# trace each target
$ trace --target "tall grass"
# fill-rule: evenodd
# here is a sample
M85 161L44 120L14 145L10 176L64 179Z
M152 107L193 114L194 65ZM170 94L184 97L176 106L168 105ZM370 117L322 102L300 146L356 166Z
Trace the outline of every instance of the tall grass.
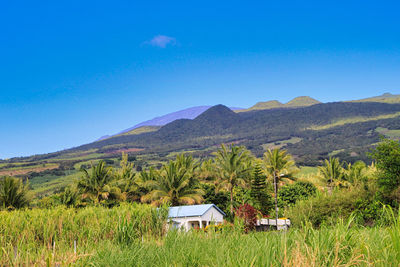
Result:
M79 253L84 254L91 253L96 247L100 247L102 243L108 240L118 244L128 244L142 238L159 238L165 233L165 224L168 212L167 208L157 209L151 206L135 204L131 205L126 204L112 209L108 209L101 207L90 207L78 210L62 207L47 209L21 210L9 212L0 211L0 266L21 261L32 263L47 259L50 254L54 261L66 261L65 256L74 253L75 243Z
M186 234L174 232L169 232L162 243L152 242L145 242L125 247L121 247L109 242L104 244L95 255L81 259L79 263L83 265L91 264L95 266L231 266L398 266L400 262L391 234L391 229L375 228L349 228L349 223L339 223L334 227L324 227L317 229L309 227L291 230L287 232L262 232L246 234L230 233L190 233Z
M195 231L187 233L174 231L164 232L167 209L157 209L144 205L125 205L111 209L94 207L78 210L63 208L57 208L49 210L31 210L0 213L0 265L53 266L58 263L62 266L223 266L400 266L400 217L390 209L386 210L391 225L368 228L355 224L353 215L347 220L339 220L333 225L322 225L317 229L306 223L302 227L290 229L286 232L255 232L244 235L239 224L232 228L228 227L223 232L211 232ZM77 240L77 252L74 252L74 240Z

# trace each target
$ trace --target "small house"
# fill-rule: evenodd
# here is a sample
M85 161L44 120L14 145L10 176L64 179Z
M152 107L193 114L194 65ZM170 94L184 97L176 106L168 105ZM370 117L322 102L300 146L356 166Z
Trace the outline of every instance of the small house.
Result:
M202 205L197 205L177 206L169 208L169 213L168 217L171 224L173 228L182 229L186 231L195 228L204 228L211 224L219 224L223 223L224 216L226 216L226 214L214 204L204 204Z

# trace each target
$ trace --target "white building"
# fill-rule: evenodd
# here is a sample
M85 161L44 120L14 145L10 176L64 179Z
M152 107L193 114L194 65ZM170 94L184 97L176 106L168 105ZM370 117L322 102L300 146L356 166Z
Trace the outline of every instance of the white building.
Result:
M227 215L214 204L204 204L202 205L193 205L170 207L169 210L169 216L168 216L173 228L183 229L187 231L193 228L203 228L211 224L219 224L223 223L223 218Z
M257 220L256 229L259 231L265 231L271 228L274 228L278 230L286 230L290 227L291 223L290 219L286 219L284 218L276 220L277 219L270 219L264 218L260 220Z

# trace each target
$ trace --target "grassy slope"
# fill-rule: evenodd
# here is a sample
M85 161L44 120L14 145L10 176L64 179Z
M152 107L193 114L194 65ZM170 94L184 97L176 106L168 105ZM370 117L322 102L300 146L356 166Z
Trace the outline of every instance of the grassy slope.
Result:
M363 122L374 121L399 117L400 116L400 112L396 112L396 113L382 115L378 116L370 117L354 117L338 120L332 123L323 125L312 125L307 128L309 130L325 130L331 128L348 124L351 124Z

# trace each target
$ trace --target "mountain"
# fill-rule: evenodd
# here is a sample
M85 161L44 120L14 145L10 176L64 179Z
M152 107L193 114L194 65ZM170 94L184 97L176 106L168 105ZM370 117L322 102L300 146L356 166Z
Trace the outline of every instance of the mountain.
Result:
M260 102L256 103L255 105L248 109L241 111L257 110L270 109L275 108L279 108L284 106L285 105L276 100L270 100L272 101Z
M122 131L118 134L121 134L132 131L134 129L145 126L162 126L167 124L175 120L180 119L193 119L211 107L212 106L195 106L197 107L193 107L178 111L161 116L153 118L153 119L137 124L134 126L125 130ZM232 107L229 109L234 110L240 110L243 108Z
M267 147L285 147L294 155L299 163L306 164L317 164L319 160L334 155L340 155L344 159L351 161L358 159L368 160L366 153L371 146L379 141L380 133L391 133L394 137L400 129L400 104L392 104L372 102L334 102L301 107L270 109L236 113L224 105L218 105L210 108L194 119L179 119L167 124L156 131L133 135L121 135L97 142L85 145L69 150L75 153L79 151L95 150L99 153L110 153L114 150L129 149L138 149L144 153L163 153L184 150L206 150L221 143L236 143L247 146L259 157Z
M238 111L239 112L243 112L257 110L262 110L280 108L285 108L304 107L322 103L308 96L301 96L295 98L288 102L284 104L276 100L274 100L263 102L259 102L253 106L247 109L243 109Z
M312 98L308 96L301 96L293 99L284 105L287 107L302 107L309 106L321 103L321 102Z
M162 162L172 159L180 152L190 153L197 158L207 157L223 143L232 143L245 146L257 157L261 157L266 149L281 148L287 149L294 157L299 165L313 166L321 164L321 160L334 156L348 162L359 160L370 161L366 153L379 142L381 135L400 141L400 103L392 102L386 103L381 101L395 101L398 96L385 94L381 96L350 102L316 103L305 96L281 105L285 107L254 110L238 113L223 105L217 105L209 108L194 118L177 119L162 126L144 126L98 141L62 151L46 154L0 161L0 175L15 175L29 179L31 185L43 194L65 187L71 179L75 179L80 166L90 167L91 163L103 158L110 164L117 166L122 152L128 153L137 168L157 167Z
M351 102L373 102L390 103L400 103L400 95L396 95L389 93L388 93L381 94L383 95L367 98L358 100L348 101Z

